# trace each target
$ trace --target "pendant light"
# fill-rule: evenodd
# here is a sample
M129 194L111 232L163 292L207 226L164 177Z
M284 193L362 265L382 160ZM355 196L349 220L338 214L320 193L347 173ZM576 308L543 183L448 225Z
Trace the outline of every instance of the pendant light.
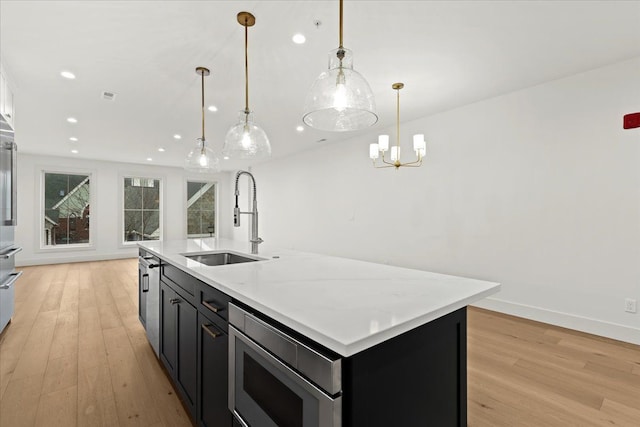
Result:
M219 161L207 144L205 137L205 119L204 96L204 77L210 75L210 70L204 67L196 67L196 73L201 76L201 99L202 121L202 133L201 137L196 139L196 143L192 148L189 153L186 160L186 169L191 171L208 173L217 172L219 169Z
M379 135L378 139L378 143L374 143L370 144L370 157L373 162L373 166L377 168L386 168L395 167L397 171L401 167L418 167L422 165L422 161L426 151L426 144L424 138L424 134L417 134L413 136L413 147L416 154L416 160L411 162L402 163L400 159L400 90L404 87L404 83L394 83L391 88L397 91L397 132L396 145L389 150L389 135ZM390 162L385 157L385 153L390 150ZM381 156L382 165L378 165L377 160Z
M371 126L377 122L378 118L373 94L369 85L363 76L353 69L353 58L351 50L343 48L343 0L340 0L340 14L339 47L329 52L329 70L321 73L314 83L305 101L303 120L310 127L327 131L345 131L360 130Z
M250 12L241 12L237 14L237 19L240 25L244 26L245 40L245 109L240 111L238 123L231 128L227 133L222 153L225 159L262 159L271 156L271 147L267 136L263 129L256 124L253 119L253 115L249 107L248 64L248 27L255 25L255 18Z

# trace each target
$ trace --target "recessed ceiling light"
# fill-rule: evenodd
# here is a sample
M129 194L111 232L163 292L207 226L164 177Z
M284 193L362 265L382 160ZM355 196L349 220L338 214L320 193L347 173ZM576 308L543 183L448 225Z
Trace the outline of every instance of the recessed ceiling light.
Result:
M209 111L213 112L217 112L218 110L218 108L214 105L210 105L208 108Z
M157 149L159 150L157 151L161 152L165 152L165 149L161 147Z
M145 159L148 161L152 161L153 159L149 157L150 158Z
M175 134L174 133L173 138L177 140L181 139L181 135L177 134Z
M70 151L72 152L70 153L77 154L78 154L78 150L74 149Z
M71 79L71 80L76 78L75 74L72 73L68 71L63 71L59 74L63 77L67 79Z
M77 119L73 117L69 117L68 119L67 117L67 121L70 123L77 123Z
M74 137L70 137L69 140L75 142L79 141L78 140L78 138Z
M224 156L223 159L225 160L229 160L229 156Z
M296 127L296 131L301 132L305 131L304 130L304 127L300 125Z
M297 44L304 44L306 40L306 38L303 34L297 33L292 37L292 41Z

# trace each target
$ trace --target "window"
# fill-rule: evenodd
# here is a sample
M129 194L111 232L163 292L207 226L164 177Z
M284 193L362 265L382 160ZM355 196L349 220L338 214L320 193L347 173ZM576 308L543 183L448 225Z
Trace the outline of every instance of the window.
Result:
M161 182L159 179L136 177L124 177L123 195L124 204L124 232L123 241L127 242L147 240L161 240L160 201L161 193L160 188Z
M73 174L44 172L44 181L43 185L44 191L44 218L42 218L42 241L44 247L50 247L66 245L85 245L90 243L90 204L91 200L90 175L84 174Z
M187 237L196 237L213 236L215 233L215 203L216 199L215 190L215 183L209 182L203 182L187 181Z

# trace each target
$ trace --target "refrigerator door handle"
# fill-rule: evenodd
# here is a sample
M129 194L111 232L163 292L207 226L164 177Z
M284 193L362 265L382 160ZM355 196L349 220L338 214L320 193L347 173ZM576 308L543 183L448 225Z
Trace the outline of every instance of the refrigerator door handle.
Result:
M10 274L8 280L7 280L1 285L0 286L0 290L7 289L9 289L23 273L23 271L18 271L18 272Z
M3 254L0 254L0 259L7 259L13 256L19 252L23 250L22 249L21 247L16 247L18 248L14 248L7 252Z
M13 142L11 153L11 220L10 218L11 224L9 225L17 226L17 145Z

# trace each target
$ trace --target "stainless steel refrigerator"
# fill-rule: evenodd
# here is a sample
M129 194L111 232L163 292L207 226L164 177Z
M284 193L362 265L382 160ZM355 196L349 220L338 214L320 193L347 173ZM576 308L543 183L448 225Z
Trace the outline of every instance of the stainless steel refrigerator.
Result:
M0 333L4 330L14 314L15 282L22 273L15 271L14 255L22 250L16 246L14 241L17 218L17 148L14 138L14 131L1 114L0 117Z

